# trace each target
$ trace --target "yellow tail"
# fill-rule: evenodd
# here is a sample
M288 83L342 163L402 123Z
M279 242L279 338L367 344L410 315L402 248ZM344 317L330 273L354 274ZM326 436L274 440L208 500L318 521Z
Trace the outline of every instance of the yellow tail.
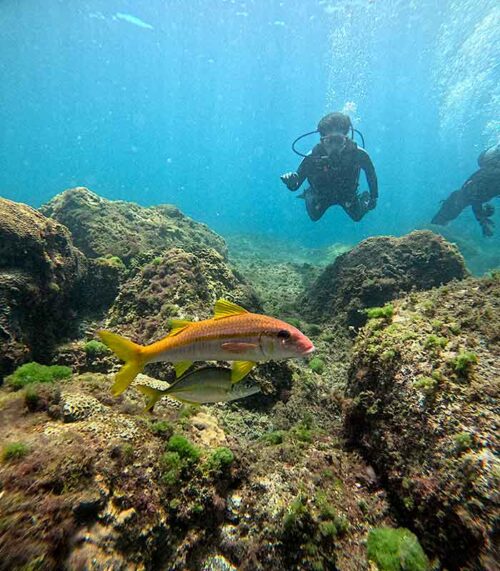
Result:
M148 386L142 385L136 385L137 389L146 396L146 404L145 411L152 410L157 401L163 396L163 392Z
M135 378L143 369L146 362L143 353L143 347L119 335L108 331L102 330L97 332L104 344L106 344L121 360L125 361L125 364L116 375L114 384L111 389L112 393L116 396L125 391Z

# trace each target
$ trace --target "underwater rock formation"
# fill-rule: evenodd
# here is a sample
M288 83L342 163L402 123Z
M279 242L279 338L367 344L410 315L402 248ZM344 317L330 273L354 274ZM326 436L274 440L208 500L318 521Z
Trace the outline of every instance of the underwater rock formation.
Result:
M211 564L224 561L227 569L261 571L368 570L364 540L372 527L393 524L385 497L357 453L343 451L332 425L304 413L304 399L310 390L301 397L301 421L287 424L282 420L272 432L273 415L251 413L235 403L213 407L173 407L164 400L159 402L152 417L143 416L143 396L130 389L118 398L110 397L111 375L86 374L56 383L38 383L14 392L0 387L0 570L37 569L56 571L63 569L168 569L172 571L219 569ZM242 431L234 431L227 422L238 417Z
M16 366L27 360L49 361L56 344L65 338L79 335L79 326L83 318L100 318L116 297L124 268L110 258L89 259L73 245L70 233L66 227L25 204L0 199L0 380Z
M498 416L500 365L500 276L457 282L428 292L415 293L395 303L393 317L371 319L360 333L355 345L349 376L348 394L353 400L346 422L346 428L353 442L361 446L367 458L379 473L402 520L409 523L429 551L438 554L445 569L489 570L496 568L500 479Z
M0 198L0 379L16 365L28 359L45 359L55 341L68 333L74 325L74 311L72 307L78 286L88 271L85 257L72 243L69 231L56 221L47 218L31 207Z
M122 201L111 201L100 197L86 188L78 187L63 192L52 199L40 209L44 214L57 220L69 228L72 234L74 243L88 257L117 256L127 264L137 255L152 250L159 251L176 246L190 251L203 247L211 247L226 256L226 248L224 240L205 225L194 221L186 216L178 209L171 205L162 205L146 208L134 203Z
M238 275L233 272L221 254L210 248L200 248L194 253L178 248L173 248L166 251L143 266L135 275L124 282L116 299L107 316L106 327L129 337L142 344L157 340L168 333L168 324L171 317L196 320L212 317L215 301L220 298L227 298L241 305L250 311L261 311L261 303L253 289Z
M427 290L455 279L462 279L468 275L462 257L456 247L430 231L416 231L400 238L390 237L377 237L366 239L350 251L339 256L334 263L327 267L308 291L300 303L304 309L304 314L312 320L330 321L335 318L357 328L366 322L365 308L379 306L412 290Z

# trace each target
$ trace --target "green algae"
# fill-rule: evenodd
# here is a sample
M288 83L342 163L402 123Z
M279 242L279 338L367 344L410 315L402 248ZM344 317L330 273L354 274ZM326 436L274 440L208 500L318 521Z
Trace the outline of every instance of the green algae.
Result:
M84 344L83 349L86 354L90 357L96 357L111 353L106 345L96 340L90 340Z
M471 369L473 364L477 364L478 360L476 353L468 351L464 351L459 353L456 358L452 362L452 367L456 373L463 375L467 374Z
M69 378L72 373L71 368L64 366L56 365L50 366L42 365L35 362L31 362L23 365L16 369L16 371L5 379L5 384L17 390L22 388L29 384L37 382L42 383L50 383Z
M438 385L438 381L432 377L426 376L422 376L413 381L413 385L416 389L420 390L425 394L429 396L435 393L436 389Z
M174 429L173 425L166 421L163 420L151 422L150 427L151 432L156 435L165 438L169 438L173 435Z
M180 456L177 452L165 452L160 459L160 464L162 471L162 481L166 484L170 486L174 485L179 481L184 465Z
M167 450L170 452L176 452L182 460L188 463L193 463L198 461L201 455L200 449L190 442L187 438L183 436L178 434L174 434L169 440L167 446Z
M470 449L473 443L473 439L472 435L468 432L464 432L457 433L453 438L456 452L460 453Z
M366 309L365 312L369 319L389 319L393 317L394 311L394 306L391 304L387 304L382 307L374 307Z
M379 571L428 571L430 567L428 559L418 541L417 537L411 532L404 528L393 529L393 528L382 527L371 530L368 536L367 545L367 553L368 559L376 564Z
M226 470L230 467L234 460L234 455L232 451L226 447L218 447L211 453L206 462L206 465L209 471L220 473Z
M319 357L313 357L309 363L309 368L314 372L318 374L322 374L324 372L325 368L325 364L324 360Z
M18 460L22 458L27 455L29 451L29 447L25 443L21 442L13 442L5 445L2 449L1 458L3 462L7 462L13 460Z

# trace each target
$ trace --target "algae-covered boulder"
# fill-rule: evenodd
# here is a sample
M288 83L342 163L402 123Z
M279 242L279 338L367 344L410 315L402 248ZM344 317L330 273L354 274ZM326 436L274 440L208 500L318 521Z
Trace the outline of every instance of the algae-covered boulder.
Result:
M311 320L329 320L335 318L357 327L363 325L366 321L365 308L379 306L412 290L426 290L446 283L451 280L464 278L467 274L463 259L456 247L430 231L416 231L400 238L390 237L376 237L365 240L350 251L339 256L334 263L327 267L308 291L300 303Z
M469 279L426 292L415 293L395 303L393 315L370 320L358 336L349 373L348 394L353 400L346 422L346 428L352 440L362 447L367 457L382 478L402 519L416 531L426 550L438 554L445 568L479 570L495 568L495 543L498 539L498 527L500 476L498 420L500 365L500 282L498 276L479 280Z
M195 254L179 248L172 248L142 267L138 273L123 284L117 297L107 316L107 327L134 338L138 343L150 343L167 334L170 318L182 318L196 320L209 318L213 313L214 304L217 299L226 297L250 310L257 311L261 310L261 304L253 289L229 267L220 253L213 249L199 249Z
M66 191L56 196L41 208L42 213L59 221L70 229L75 244L89 257L97 257L109 255L117 256L127 263L136 256L150 250L159 251L176 246L192 251L203 246L210 247L226 255L225 241L203 224L194 221L183 214L173 205L162 205L146 208L134 203L122 201L111 201L100 197L84 187L77 187Z
M86 258L72 243L69 231L59 223L46 217L31 207L0 198L0 379L16 365L26 360L32 359L44 361L55 341L68 333L74 324L74 313L71 308L71 301L75 294L75 289L87 272Z

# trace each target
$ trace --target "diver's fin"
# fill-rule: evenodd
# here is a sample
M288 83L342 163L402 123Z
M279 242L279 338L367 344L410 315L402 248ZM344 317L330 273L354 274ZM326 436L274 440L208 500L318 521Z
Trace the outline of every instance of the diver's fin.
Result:
M189 367L194 363L191 361L182 361L174 364L174 368L176 373L176 377L179 378L185 371L189 369Z
M162 396L163 392L146 385L133 385L142 393L146 396L146 406L144 410L147 411L152 410L154 406Z
M137 375L143 370L146 360L142 353L143 347L119 335L108 331L102 330L97 332L104 344L106 344L122 360L126 363L115 376L115 381L111 389L113 395L117 396L127 389Z
M244 313L248 313L248 311L240 306L232 302L222 299L216 301L214 309L214 319L218 319L240 314Z
M254 343L236 342L226 342L221 344L221 349L231 352L236 353L241 353L255 349L259 345Z
M231 382L234 383L238 382L246 376L257 363L250 361L234 361L231 374Z
M175 336L191 324L192 322L188 320L175 319L171 319L169 323L170 330L167 336Z

